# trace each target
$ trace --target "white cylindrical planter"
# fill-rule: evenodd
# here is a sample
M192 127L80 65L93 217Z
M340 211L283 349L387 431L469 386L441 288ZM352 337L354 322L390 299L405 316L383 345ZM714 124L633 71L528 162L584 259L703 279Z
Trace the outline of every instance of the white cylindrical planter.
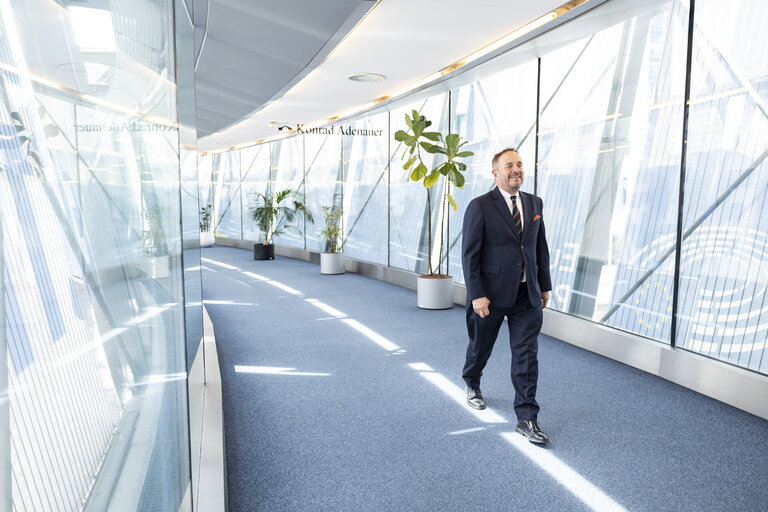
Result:
M323 252L320 256L321 274L341 274L345 272L345 257L343 253L329 253Z
M417 284L417 299L418 307L425 309L448 309L453 307L453 286L454 282L452 276L448 276L441 278L431 278L419 276Z
M215 238L213 233L209 232L202 231L200 234L200 247L209 247L213 246L215 242Z

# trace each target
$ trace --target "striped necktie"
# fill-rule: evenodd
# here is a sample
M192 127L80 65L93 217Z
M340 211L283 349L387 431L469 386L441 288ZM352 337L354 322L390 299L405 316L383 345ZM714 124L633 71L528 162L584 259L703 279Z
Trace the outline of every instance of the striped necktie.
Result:
M522 225L520 213L519 209L516 203L516 196L512 194L511 198L512 210L513 221L519 237L522 242ZM523 279L525 275L525 265L524 260L521 266L521 279Z
M518 234L521 239L522 237L522 224L519 210L516 204L516 196L512 194L511 198L512 210L513 221Z

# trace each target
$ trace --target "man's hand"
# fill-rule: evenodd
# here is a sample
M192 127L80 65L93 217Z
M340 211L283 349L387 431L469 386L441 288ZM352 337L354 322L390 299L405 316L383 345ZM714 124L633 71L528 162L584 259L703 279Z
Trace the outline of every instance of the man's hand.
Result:
M476 314L478 314L482 319L489 315L489 310L490 300L486 297L481 297L472 301L473 308Z
M543 292L541 293L542 299L542 308L545 308L547 305L549 300L550 292L546 291L548 292Z

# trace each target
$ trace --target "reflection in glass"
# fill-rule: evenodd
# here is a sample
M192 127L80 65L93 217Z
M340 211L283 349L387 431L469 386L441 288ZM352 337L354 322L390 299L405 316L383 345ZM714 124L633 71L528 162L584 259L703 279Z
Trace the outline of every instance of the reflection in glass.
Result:
M16 510L190 510L190 470L186 394L186 365L180 188L179 121L174 63L173 3L129 0L113 11L108 2L64 8L53 1L1 2L0 7L0 203L2 207L2 275L5 310L4 337L7 367L0 375L2 394L9 397L6 410L0 409L0 437L10 429L8 451L0 440L0 471L11 478L10 500ZM99 22L83 34L79 24Z
M388 113L386 112L348 123L354 130L363 130L370 135L343 135L344 201L344 223L346 234L344 252L348 257L381 264L387 264L388 214L388 150L389 146Z
M663 9L642 13L541 58L541 97L538 194L544 198L554 286L551 307L659 340L669 340L672 298L674 255L677 195L679 176L685 52L685 11L672 1Z
M305 194L304 179L304 170L305 166L303 144L304 136L295 136L272 143L272 192L290 189ZM312 224L307 221L302 221L298 227L299 231L292 229L288 230L282 235L275 238L274 244L300 248L305 248L304 233L309 229L313 229Z
M240 151L243 171L242 184L242 198L243 240L262 241L262 235L252 220L248 212L249 207L254 201L254 192L266 194L270 184L270 144L263 144L253 147L245 148Z
M214 189L214 217L217 236L225 236L238 239L242 238L240 170L240 152L234 151L212 154L211 185Z
M314 225L308 222L305 234L306 246L307 250L322 251L327 251L326 243L318 234L325 227L322 206L338 206L342 205L343 191L341 179L341 136L337 134L316 134L310 133L303 136L304 140L306 168L305 173L305 185L307 204L315 221Z
M453 194L459 210L450 212L450 253L449 258L450 274L454 276L456 282L464 283L461 259L461 241L464 211L472 199L489 191L496 186L491 172L493 155L505 148L514 148L518 150L524 163L524 182L521 190L533 193L535 180L535 149L537 62L532 61L460 87L451 94L453 120L451 130L470 142L463 148L474 152L474 156L467 160L468 167L465 173L466 182L463 190L456 190Z
M678 346L750 369L768 373L768 300L765 295L768 282L768 174L768 109L768 63L764 50L768 37L765 30L765 3L757 0L738 0L725 9L720 2L702 0L696 2L685 190L679 300Z

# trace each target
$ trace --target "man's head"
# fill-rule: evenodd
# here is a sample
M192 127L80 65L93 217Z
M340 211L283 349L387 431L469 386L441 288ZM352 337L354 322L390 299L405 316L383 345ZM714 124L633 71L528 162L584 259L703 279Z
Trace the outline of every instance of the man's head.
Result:
M494 155L492 162L492 172L494 176L496 185L502 190L510 194L517 194L523 182L524 176L523 166L521 158L517 150L511 148L507 148Z

